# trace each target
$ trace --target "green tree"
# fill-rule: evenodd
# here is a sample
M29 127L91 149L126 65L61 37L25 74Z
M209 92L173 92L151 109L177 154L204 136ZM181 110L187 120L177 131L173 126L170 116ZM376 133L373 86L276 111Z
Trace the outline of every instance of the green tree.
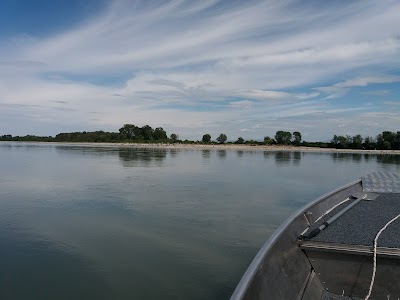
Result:
M358 134L358 135L353 136L352 139L352 147L356 149L362 149L363 145L363 140L362 136Z
M273 141L269 136L265 136L264 139L264 144L269 145L270 145L274 142Z
M167 135L163 128L159 127L155 129L153 133L153 139L156 140L167 140Z
M383 149L383 144L384 140L382 134L378 134L376 137L376 145L378 149Z
M339 144L338 137L337 135L334 135L330 143L331 143L332 146L336 148L338 145Z
M349 145L348 143L348 139L346 137L342 136L337 136L337 148L346 149L347 149Z
M236 144L244 144L244 139L241 137L239 137L235 143Z
M394 149L395 146L396 148L397 133L392 132L388 131L383 131L382 133L377 135L376 140L376 147L379 149L386 149L386 150L390 149Z
M127 139L135 139L140 133L140 128L132 124L124 124L124 126L123 127L119 129L120 134L124 136Z
M145 140L152 140L154 138L153 133L154 135L154 131L151 126L147 125L146 125L141 128L140 129L140 134L143 138Z
M278 144L282 144L286 145L290 144L292 136L293 135L289 132L283 131L277 131L275 135L275 139L277 143Z
M383 143L383 149L386 150L390 150L391 148L391 143L390 142L385 140Z
M346 135L346 138L348 147L350 147L351 146L353 142L353 138L349 135Z
M394 143L396 135L394 132L387 131L383 131L385 132L382 132L382 136L385 141L389 141L391 144Z
M374 138L369 136L366 136L364 140L363 146L365 148L363 149L372 150L376 148L376 143Z
M176 142L179 138L179 136L178 135L173 133L173 134L170 135L170 139L174 142Z
M292 138L292 142L294 145L299 146L301 142L302 137L300 132L296 131L294 133L293 131Z
M226 134L221 133L217 138L217 141L221 144L225 143L227 141L227 137Z
M394 147L392 148L399 150L400 148L400 131L397 131L395 138L395 139Z
M381 149L389 150L394 148L396 145L396 140L397 134L393 132L388 131L384 131L380 136L379 140L380 142L378 143Z
M211 139L211 138L210 134L204 134L202 138L202 142L205 143L210 143Z

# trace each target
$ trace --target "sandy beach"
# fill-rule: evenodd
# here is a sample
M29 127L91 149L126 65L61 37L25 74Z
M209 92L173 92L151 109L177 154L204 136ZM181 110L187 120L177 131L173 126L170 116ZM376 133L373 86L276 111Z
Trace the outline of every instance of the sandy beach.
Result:
M164 149L200 150L225 150L248 151L269 151L306 152L335 153L351 153L374 154L400 155L400 150L373 150L351 149L338 149L328 148L306 147L298 146L300 147L290 146L266 145L256 145L234 144L186 144L176 143L172 144L164 143L78 143L56 142L48 142L50 143L43 142L43 144L48 144L70 146L95 147L141 148ZM32 143L30 142L17 142L20 143Z

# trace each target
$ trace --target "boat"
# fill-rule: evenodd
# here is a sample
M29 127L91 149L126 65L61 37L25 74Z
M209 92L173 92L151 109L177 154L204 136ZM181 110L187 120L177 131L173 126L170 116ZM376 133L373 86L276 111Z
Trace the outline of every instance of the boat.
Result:
M274 233L261 248L244 274L231 297L231 300L254 299L289 300L372 299L400 299L400 176L394 173L374 172L322 196L303 207L286 220Z

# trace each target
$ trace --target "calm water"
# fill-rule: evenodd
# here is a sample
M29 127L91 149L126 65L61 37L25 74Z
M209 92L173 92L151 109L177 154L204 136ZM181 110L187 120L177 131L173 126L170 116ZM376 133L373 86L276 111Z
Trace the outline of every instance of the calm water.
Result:
M293 212L318 196L370 172L380 170L395 172L400 171L400 156L274 152L253 151L163 150L84 147L43 144L0 143L0 299L228 299L244 271L260 247L276 228Z

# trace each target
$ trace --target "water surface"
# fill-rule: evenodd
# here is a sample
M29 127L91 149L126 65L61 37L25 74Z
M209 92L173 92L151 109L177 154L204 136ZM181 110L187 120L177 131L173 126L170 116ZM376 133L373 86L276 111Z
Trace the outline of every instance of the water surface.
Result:
M207 150L175 150L91 147L25 143L0 143L0 299L228 299L244 271L264 242L287 217L303 205L320 195L372 171L398 172L400 168L400 156L389 155Z

